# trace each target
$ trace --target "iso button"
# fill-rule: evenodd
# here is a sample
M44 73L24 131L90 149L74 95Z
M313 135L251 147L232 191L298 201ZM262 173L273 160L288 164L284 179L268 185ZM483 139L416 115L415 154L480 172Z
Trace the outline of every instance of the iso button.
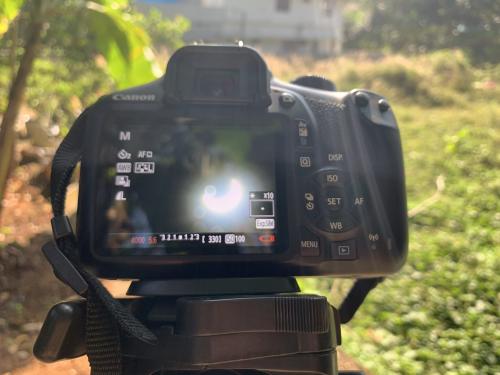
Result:
M345 180L344 175L341 171L335 170L331 169L333 170L324 171L316 175L316 179L318 183L319 183L323 186L332 186L343 185Z

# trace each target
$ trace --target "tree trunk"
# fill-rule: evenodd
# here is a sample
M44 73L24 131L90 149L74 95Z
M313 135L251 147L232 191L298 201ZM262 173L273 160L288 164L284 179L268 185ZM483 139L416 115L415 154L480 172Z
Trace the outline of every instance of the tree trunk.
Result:
M44 22L41 13L41 1L35 1L28 37L20 63L17 72L10 88L7 107L3 115L0 127L0 220L1 218L2 202L5 194L8 178L11 171L11 167L14 154L14 148L16 139L15 126L24 97L28 77L32 71L33 63L36 57L42 34L44 27Z

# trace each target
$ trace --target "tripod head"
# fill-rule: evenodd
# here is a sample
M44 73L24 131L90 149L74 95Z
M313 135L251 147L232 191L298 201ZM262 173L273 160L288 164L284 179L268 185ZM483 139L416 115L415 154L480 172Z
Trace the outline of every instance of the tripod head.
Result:
M198 374L235 374L246 375L303 374L308 371L317 374L332 375L337 373L336 348L340 343L340 322L336 310L328 304L326 298L314 295L300 294L295 278L260 278L254 279L224 279L149 281L132 282L128 294L142 297L120 299L121 303L158 336L158 345L150 346L126 335L120 336L120 360L123 374L173 374L191 375ZM48 362L85 355L87 350L84 340L88 326L87 308L85 299L60 302L50 310L34 348L37 359ZM100 322L104 325L110 322Z

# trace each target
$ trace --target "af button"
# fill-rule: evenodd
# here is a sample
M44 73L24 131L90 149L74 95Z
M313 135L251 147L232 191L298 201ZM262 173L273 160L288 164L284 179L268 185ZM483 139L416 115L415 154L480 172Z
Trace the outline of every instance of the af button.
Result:
M355 196L353 199L353 203L355 207L364 207L366 201L364 196L360 195L359 196Z

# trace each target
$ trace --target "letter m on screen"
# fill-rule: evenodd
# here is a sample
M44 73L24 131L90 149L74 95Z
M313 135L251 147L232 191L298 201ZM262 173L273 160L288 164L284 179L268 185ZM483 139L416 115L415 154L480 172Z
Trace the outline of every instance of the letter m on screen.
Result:
M130 141L131 136L130 131L120 131L119 136L119 140L122 141Z

